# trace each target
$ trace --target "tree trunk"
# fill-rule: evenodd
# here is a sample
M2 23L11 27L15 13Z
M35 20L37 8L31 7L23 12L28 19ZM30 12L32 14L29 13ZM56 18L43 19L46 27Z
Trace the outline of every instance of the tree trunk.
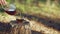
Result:
M54 1L57 6L59 3L58 1L60 0L56 0Z
M51 0L47 0L46 2L46 6L50 6L50 4Z
M32 5L39 6L39 0L33 0Z

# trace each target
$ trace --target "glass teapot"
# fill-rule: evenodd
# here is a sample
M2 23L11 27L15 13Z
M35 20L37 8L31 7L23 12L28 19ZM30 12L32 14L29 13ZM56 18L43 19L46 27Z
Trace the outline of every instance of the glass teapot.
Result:
M16 13L16 7L14 3L15 3L15 0L10 0L9 4L8 2L7 5L3 5L5 6L1 5L5 12L10 15L15 15Z

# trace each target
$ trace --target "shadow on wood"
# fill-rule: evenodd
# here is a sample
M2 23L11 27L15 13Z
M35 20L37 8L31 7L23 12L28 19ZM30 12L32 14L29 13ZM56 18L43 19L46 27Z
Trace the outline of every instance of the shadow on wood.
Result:
M32 34L44 34L41 32L35 31L31 30Z

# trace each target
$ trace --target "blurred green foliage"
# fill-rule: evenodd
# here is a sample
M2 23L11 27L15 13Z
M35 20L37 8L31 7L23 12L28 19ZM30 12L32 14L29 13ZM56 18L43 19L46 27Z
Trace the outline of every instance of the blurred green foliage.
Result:
M45 15L48 14L48 15L52 14L53 16L53 14L57 16L58 15L59 17L60 13L60 5L57 6L53 1L54 0L51 1L51 5L50 6L46 6L46 0L37 0L35 1L39 2L38 6L35 6L33 2L36 0L22 0L26 3L22 4L21 5L21 0L19 3L18 1L20 0L15 0L15 2L17 9L22 10L20 12L31 14L34 14L32 13L37 14L41 14ZM12 0L7 0L7 2L10 2Z

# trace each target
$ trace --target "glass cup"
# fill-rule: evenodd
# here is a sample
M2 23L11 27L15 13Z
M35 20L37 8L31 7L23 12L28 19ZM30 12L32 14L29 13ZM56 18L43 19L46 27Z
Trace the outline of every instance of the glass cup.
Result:
M16 13L16 6L14 4L10 4L9 6L3 8L7 14L11 15L15 15Z
M6 5L1 5L5 12L10 15L15 15L16 13L16 11L15 0L9 0L9 3L8 1Z

